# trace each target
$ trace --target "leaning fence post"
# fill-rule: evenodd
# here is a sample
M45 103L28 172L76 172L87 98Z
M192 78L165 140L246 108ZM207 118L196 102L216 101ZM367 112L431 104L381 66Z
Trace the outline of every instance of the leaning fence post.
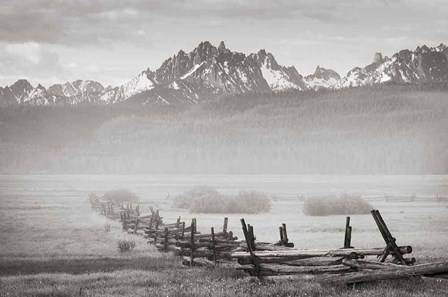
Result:
M191 249L190 258L190 265L192 268L194 261L193 262L194 257L194 238L196 219L192 219L191 228L190 245L190 251Z
M241 221L243 232L247 244L248 250L250 254L252 262L255 268L256 273L258 278L261 279L260 268L258 260L255 255L251 245L250 235L249 233L244 219L242 217Z
M211 240L213 252L214 263L216 266L217 261L216 246L215 238L214 227L211 227Z

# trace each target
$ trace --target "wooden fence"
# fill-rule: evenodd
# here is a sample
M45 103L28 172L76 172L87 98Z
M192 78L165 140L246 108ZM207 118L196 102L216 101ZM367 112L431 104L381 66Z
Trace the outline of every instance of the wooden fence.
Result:
M412 247L406 244L399 247L378 210L372 210L371 214L385 243L384 247L370 248L354 248L351 243L352 231L350 217L346 217L345 232L342 248L330 249L295 249L293 243L289 241L286 224L279 225L279 241L275 243L260 242L256 240L254 227L241 218L241 224L245 240L238 240L232 231L228 231L228 219L224 218L222 230L217 231L212 227L209 233L203 234L197 231L197 222L194 217L188 227L180 216L176 222L168 224L164 222L158 211L149 206L150 214L144 215L140 213L140 206L129 203L119 203L105 200L91 193L90 198L91 208L100 214L110 219L121 221L124 231L142 236L148 239L148 243L155 245L157 249L163 252L171 252L179 256L183 265L194 266L224 266L244 271L249 275L263 280L270 279L295 279L334 283L352 283L386 279L402 278L412 276L426 276L448 278L448 262L419 265L415 265L416 259L408 256L412 251Z

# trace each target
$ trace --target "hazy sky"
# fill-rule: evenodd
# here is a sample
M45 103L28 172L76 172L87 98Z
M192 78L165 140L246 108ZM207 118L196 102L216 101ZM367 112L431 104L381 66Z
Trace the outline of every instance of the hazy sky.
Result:
M286 66L293 65L304 75L312 73L317 65L334 69L342 75L355 66L363 66L370 63L376 50L388 56L403 48L415 49L417 45L426 44L432 46L448 42L448 0L368 0L314 1L298 0L294 1L278 0L167 0L163 1L143 0L130 1L124 0L0 0L0 86L10 84L19 78L27 78L34 84L40 82L45 86L58 82L77 79L95 79L105 84L120 84L130 79L146 68L156 69L167 58L182 49L189 52L202 41L207 40L216 45L223 39L229 49L245 53L256 52L262 48L273 53L279 63Z

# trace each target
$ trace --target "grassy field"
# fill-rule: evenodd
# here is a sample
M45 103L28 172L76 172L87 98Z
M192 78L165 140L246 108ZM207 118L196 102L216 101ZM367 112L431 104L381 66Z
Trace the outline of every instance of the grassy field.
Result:
M109 188L118 182L99 178L80 179L72 178L43 177L32 183L25 178L0 178L0 296L331 296L446 296L448 282L421 278L398 281L389 281L351 286L332 286L288 281L277 283L260 283L231 270L219 269L191 269L182 267L177 259L169 254L160 253L140 238L124 234L119 224L111 222L111 232L106 232L104 225L107 221L90 210L87 194L93 186L100 188ZM399 244L413 245L413 255L419 263L431 261L446 261L448 257L448 204L439 202L388 202L370 197L371 203L380 210ZM279 223L286 222L290 239L299 248L337 248L342 245L343 239L344 216L307 217L302 212L303 203L298 197L279 197L273 198L271 211L265 214L244 216L248 222L255 226L255 233L260 240L275 242ZM198 217L199 227L221 226L223 215L191 214L184 210L172 208L172 200L156 196L156 184L145 184L145 188L129 183L129 187L135 186L142 200L158 206L165 221L171 222L180 214L187 222L190 217ZM353 244L358 247L383 246L381 237L369 215L352 216L353 234ZM136 241L136 249L130 253L120 253L117 248L117 240L125 238ZM220 190L228 188L233 179L215 177L215 183L220 183ZM239 232L238 220L242 215L231 215L229 228ZM420 187L431 194L429 184ZM268 187L277 192L275 184L271 181ZM432 187L439 189L441 185L439 179ZM252 184L250 178L243 182L239 176L240 183ZM259 181L261 190L267 185ZM326 185L325 192L332 187ZM302 187L293 181L294 186Z

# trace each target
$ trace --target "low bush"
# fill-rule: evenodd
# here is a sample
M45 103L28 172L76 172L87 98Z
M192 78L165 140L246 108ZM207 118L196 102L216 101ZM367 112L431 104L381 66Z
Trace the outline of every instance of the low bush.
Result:
M111 230L111 224L108 222L106 222L103 226L105 231L108 232L112 231Z
M108 191L104 194L104 198L111 201L118 202L129 202L136 203L139 201L139 197L134 193L128 190L122 189L115 189L113 190Z
M344 194L339 197L332 196L307 199L304 204L303 211L306 215L313 216L343 215L369 214L373 207L373 206L357 195Z
M122 239L117 241L118 247L118 249L121 253L130 252L135 248L135 241L131 240Z
M181 195L176 196L173 203L174 207L187 209L193 213L220 213L225 214L238 213L251 214L265 212L269 211L271 207L271 200L266 194L255 191L240 192L238 195L227 195L220 193L214 189L209 187L197 187Z

